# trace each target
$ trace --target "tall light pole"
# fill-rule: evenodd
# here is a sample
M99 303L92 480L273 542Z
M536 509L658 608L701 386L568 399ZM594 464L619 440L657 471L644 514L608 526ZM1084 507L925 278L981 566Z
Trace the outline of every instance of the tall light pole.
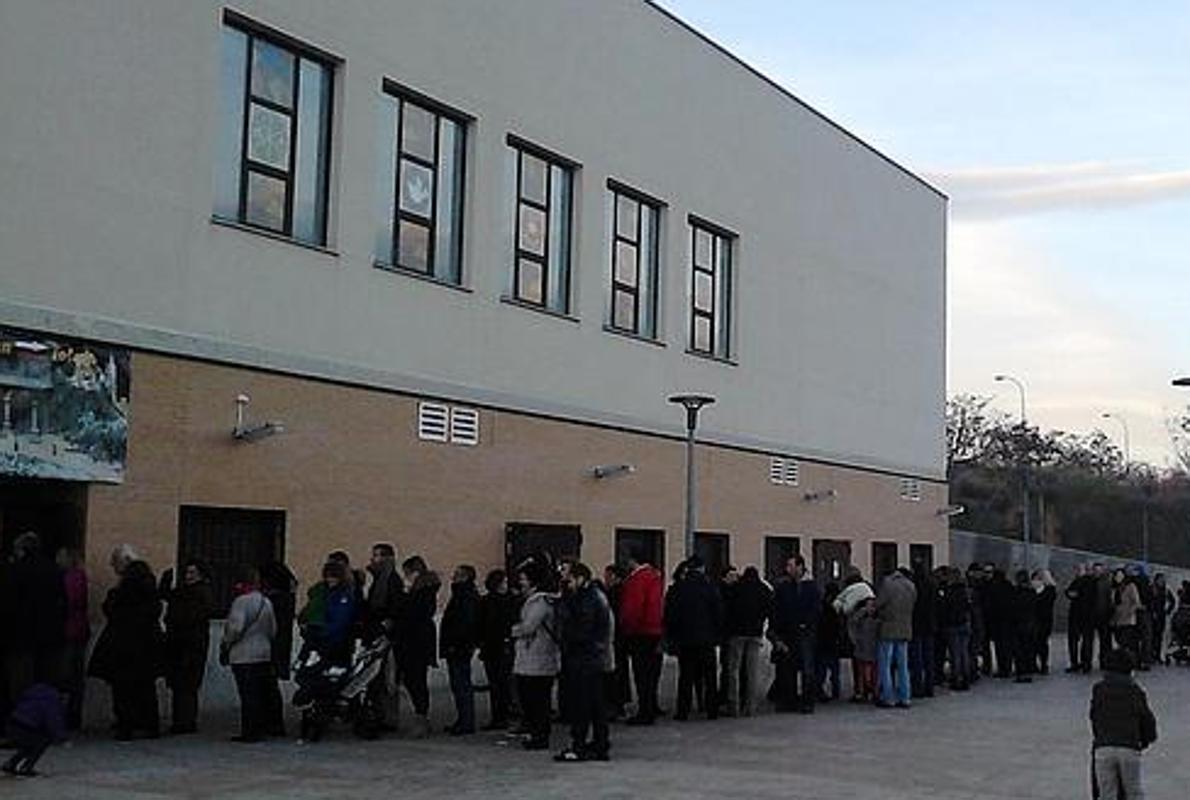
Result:
M1012 376L1004 374L998 374L993 377L996 382L1010 382L1016 387L1019 393L1020 405L1020 415L1022 427L1027 425L1026 408L1026 389L1024 383L1020 380Z
M1125 471L1126 473L1131 462L1130 451L1130 433L1126 418L1119 414L1109 412L1105 412L1100 415L1104 419L1113 419L1120 423L1123 433Z
M708 395L688 394L679 394L668 397L668 401L683 406L686 412L686 450L685 455L686 477L686 497L684 542L686 559L694 555L694 533L697 526L696 487L696 470L694 458L695 432L697 427L699 411L705 406L713 404L716 399Z
M1031 571L1031 519L1028 465L1026 460L1021 464L1022 478L1022 527L1024 550L1024 566L1027 571ZM996 382L1010 382L1018 389L1020 397L1020 415L1022 430L1022 434L1027 433L1026 388L1022 381L1012 376L1004 374L998 374L993 377Z

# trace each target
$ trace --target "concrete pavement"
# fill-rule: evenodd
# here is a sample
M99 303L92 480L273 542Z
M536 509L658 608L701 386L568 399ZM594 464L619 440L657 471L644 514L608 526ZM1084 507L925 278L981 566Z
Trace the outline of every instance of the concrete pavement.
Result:
M911 711L885 711L837 703L822 707L812 717L766 714L747 719L661 723L650 729L613 726L613 761L607 764L555 765L545 753L526 753L505 737L488 733L457 740L441 734L424 741L393 739L361 743L342 730L318 745L300 745L291 740L239 746L224 738L235 729L230 719L205 719L206 735L120 744L93 735L49 752L42 763L46 778L0 780L0 797L102 800L309 798L521 798L531 800L598 798L783 798L790 800L899 800L930 798L957 800L1052 800L1088 797L1088 704L1093 677L1057 674L1024 685L986 679L965 695L946 694L917 703ZM1141 676L1159 720L1161 739L1145 759L1149 798L1182 798L1190 781L1190 761L1183 756L1190 737L1190 668L1161 668ZM555 743L564 744L564 730L555 728Z

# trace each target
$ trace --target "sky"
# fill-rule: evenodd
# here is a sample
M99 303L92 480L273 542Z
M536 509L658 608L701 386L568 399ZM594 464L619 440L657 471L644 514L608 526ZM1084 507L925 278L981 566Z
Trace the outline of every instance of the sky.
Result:
M1102 429L1122 446L1127 426L1133 459L1167 467L1173 461L1165 420L1190 402L1190 392L1170 387L1172 378L1190 374L1190 3L1147 0L1143 3L1000 0L996 2L739 0L660 0L660 4L877 149L944 190L951 198L948 244L948 392L994 396L997 409L1019 416L1019 396L1011 384L994 382L996 373L1010 374L1025 384L1029 423L1079 433Z

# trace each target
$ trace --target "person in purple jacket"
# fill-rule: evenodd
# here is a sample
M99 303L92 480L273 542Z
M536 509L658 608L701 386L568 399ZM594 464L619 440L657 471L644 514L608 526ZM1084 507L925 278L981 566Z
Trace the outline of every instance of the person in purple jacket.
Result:
M58 690L44 683L37 683L28 688L16 701L15 707L8 720L7 733L11 742L17 749L15 754L0 767L5 773L18 776L33 776L38 774L33 768L50 744L66 740L66 726L62 697Z

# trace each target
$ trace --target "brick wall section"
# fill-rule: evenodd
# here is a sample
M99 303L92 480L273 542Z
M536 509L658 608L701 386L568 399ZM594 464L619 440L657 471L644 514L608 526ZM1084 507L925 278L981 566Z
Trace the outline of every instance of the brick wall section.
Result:
M612 559L616 526L665 528L668 564L681 552L684 505L683 442L487 409L481 413L481 445L468 447L422 442L416 438L417 398L139 352L133 359L133 401L127 475L123 485L92 485L88 509L87 551L98 593L107 587L107 552L120 541L138 545L156 570L174 562L180 504L283 509L287 514L286 559L305 584L316 576L326 552L341 547L362 563L374 541L395 541L401 556L419 552L446 578L452 565L468 561L483 570L503 563L504 524L511 521L581 524L584 538L583 558L597 570ZM934 544L936 564L947 561L947 521L935 512L947 503L946 486L922 482L922 502L902 502L898 477L802 462L799 487L773 486L768 480L769 456L719 447L699 446L701 529L730 532L733 563L763 565L765 535L798 535L806 555L813 537L851 540L853 562L868 574L871 540L897 540L902 564L908 561L909 542ZM282 420L286 432L248 445L232 440L236 395L250 394L249 420ZM595 464L634 464L636 473L597 481L589 472ZM839 496L822 502L806 502L804 493L834 488Z

